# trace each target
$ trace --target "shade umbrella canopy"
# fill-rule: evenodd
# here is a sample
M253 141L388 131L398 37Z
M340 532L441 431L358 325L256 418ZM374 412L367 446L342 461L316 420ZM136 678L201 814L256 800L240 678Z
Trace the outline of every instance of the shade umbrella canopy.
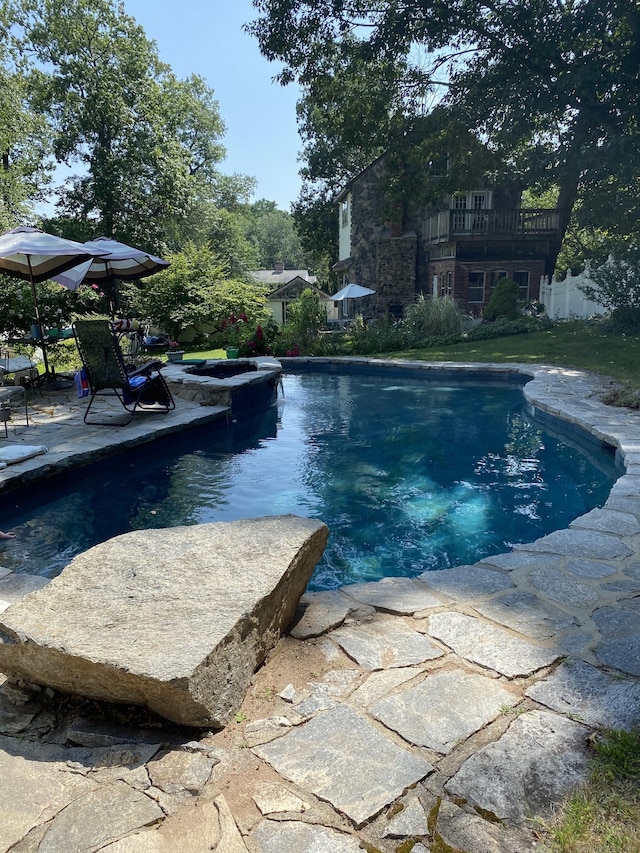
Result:
M366 287L354 283L350 283L330 297L334 301L341 301L347 299L357 298L367 296L375 293L376 291Z
M107 237L101 237L88 241L82 245L101 257L85 260L74 268L53 277L54 280L71 290L75 290L82 282L101 283L111 283L115 279L133 280L146 277L165 269L170 265L168 261L141 250L119 242Z
M31 285L36 323L42 345L45 373L49 374L48 362L36 289L35 285L103 253L102 249L88 248L81 244L52 235L32 227L18 227L0 235L0 271L12 276L30 281Z
M0 272L36 283L52 278L57 274L70 269L87 260L91 260L97 255L105 253L101 248L93 248L43 232L39 229L28 227L18 227L0 235Z

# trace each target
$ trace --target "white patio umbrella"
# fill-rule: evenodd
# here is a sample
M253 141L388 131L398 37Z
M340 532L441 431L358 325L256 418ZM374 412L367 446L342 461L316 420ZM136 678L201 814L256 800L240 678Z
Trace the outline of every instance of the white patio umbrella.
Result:
M38 327L46 375L50 375L37 293L36 284L49 279L103 253L100 248L89 248L81 244L52 235L32 227L18 227L0 235L0 271L12 276L30 281L31 285L36 323Z
M94 250L101 256L83 262L74 268L53 277L54 280L71 290L77 289L83 282L104 283L108 289L110 304L113 299L114 281L119 280L137 280L161 271L169 266L169 262L144 251L103 236L82 244L90 250Z
M345 300L364 297L375 293L376 291L366 287L353 283L349 283L339 291L331 296L332 301L343 301L345 306L343 309L343 316L348 316L348 304Z

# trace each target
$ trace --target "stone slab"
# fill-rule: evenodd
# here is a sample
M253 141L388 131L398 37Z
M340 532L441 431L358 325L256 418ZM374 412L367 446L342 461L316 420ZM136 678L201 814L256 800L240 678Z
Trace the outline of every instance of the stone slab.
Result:
M617 639L606 639L599 642L594 651L595 656L600 663L632 675L640 676L640 630L633 634Z
M199 800L168 816L159 826L130 835L102 848L107 853L178 853L201 853L206 850L215 853L247 853L247 849L243 842L223 797L219 797L213 802Z
M365 707L380 699L404 682L408 681L421 674L422 670L416 667L407 667L396 669L376 671L371 673L363 684L350 695L349 703Z
M579 528L595 530L622 536L632 536L640 533L640 524L634 515L616 510L597 508L571 522L570 528Z
M399 620L389 619L380 619L365 625L339 628L329 636L353 659L365 669L374 670L410 666L440 657L445 653L426 637Z
M625 601L623 605L619 606L607 606L601 607L594 611L592 615L593 620L603 637L610 639L614 639L621 636L634 635L639 629L640 618L637 610L629 605L630 603Z
M25 596L30 593L44 588L50 583L50 579L35 575L16 573L12 573L0 578L0 599L11 604L19 601Z
M271 783L263 783L257 789L252 798L263 815L286 812L298 812L302 813L310 808L311 804L290 791L282 785Z
M640 498L637 494L633 495L614 495L612 493L605 503L605 509L627 513L630 513L636 516L640 516Z
M407 788L427 776L434 769L428 762L397 746L391 739L384 736L351 707L340 705L334 709L321 714L277 740L253 749L256 755L270 763L280 775L307 791L328 802L360 826L402 795Z
M539 639L549 638L577 623L577 619L542 599L533 593L518 590L478 603L474 603L474 610L486 617L511 629L532 638Z
M485 597L497 592L511 588L515 585L508 575L502 572L475 566L464 565L456 568L424 572L419 576L420 580L430 588L444 596L448 601L465 602Z
M527 833L487 821L476 815L470 814L445 799L441 804L436 821L436 841L440 840L451 849L463 850L467 853L516 853L542 853L536 840Z
M551 664L559 657L559 653L533 644L512 635L477 618L453 612L434 614L429 620L429 633L466 659L495 671L510 678L528 675L543 667Z
M491 678L456 670L432 674L419 684L405 689L385 698L370 707L370 713L409 742L445 754L498 716L504 708L516 705L520 699Z
M389 819L387 826L383 831L383 837L396 838L423 836L428 835L428 824L426 815L418 797L413 797L400 812Z
M213 758L200 753L173 750L163 755L155 758L149 763L147 768L152 785L168 794L178 793L184 790L195 796L200 794L211 775L212 770L217 761Z
M289 632L295 639L304 639L318 636L342 624L353 607L353 602L339 591L329 591L307 593L301 598L301 603L305 605L304 613L298 621Z
M541 553L529 553L525 551L512 551L483 558L480 564L486 564L493 565L506 570L510 570L528 567L534 565L555 565L558 558L553 556Z
M629 679L615 678L582 661L569 661L559 666L550 676L530 686L526 692L527 696L557 712L565 714L592 727L632 729L640 725L640 683Z
M257 846L257 853L306 853L363 853L358 838L330 828L305 823L298 821L272 821L266 820L261 822L251 834L251 839Z
M574 575L585 578L601 578L609 576L618 572L621 567L597 561L582 559L572 559L567 561L565 569Z
M585 583L581 583L568 576L561 571L547 568L537 568L530 570L528 580L531 585L546 597L562 605L570 607L583 605L596 600L600 595L598 591Z
M145 794L118 780L110 784L102 786L79 797L58 813L48 825L38 849L44 853L63 853L70 850L96 850L126 834L145 826L153 825L164 818L164 813L158 804Z
M601 663L632 675L640 675L640 609L638 605L640 599L635 598L626 600L618 606L605 606L594 611L592 615L593 621L600 631L601 637L594 650L595 657Z
M610 560L621 559L630 555L632 551L617 537L604 533L588 530L570 529L556 531L531 543L513 546L515 550L549 553L567 556L601 560Z
M78 693L96 699L142 705L183 725L220 727L226 724L241 704L252 675L292 619L297 603L326 545L328 530L322 522L291 516L271 517L128 533L101 544L76 557L55 580L0 615L0 670L65 692Z
M583 725L547 711L531 711L518 717L498 741L481 749L464 762L460 769L445 786L448 793L461 798L511 825L521 826L537 817L548 818L554 807L589 777L589 759L585 742L589 730Z
M376 582L372 582L349 585L341 588L341 592L361 603L372 606L381 611L400 615L404 614L409 615L431 608L442 606L443 601L434 595L418 580L407 578L400 578L386 577Z
M640 562L633 562L625 566L624 566L622 570L624 574L636 580L640 581ZM640 590L640 583L639 588Z
M50 820L60 811L77 799L95 790L97 784L83 775L65 772L64 758L47 748L35 743L23 745L14 738L0 737L0 850L7 851L35 827Z

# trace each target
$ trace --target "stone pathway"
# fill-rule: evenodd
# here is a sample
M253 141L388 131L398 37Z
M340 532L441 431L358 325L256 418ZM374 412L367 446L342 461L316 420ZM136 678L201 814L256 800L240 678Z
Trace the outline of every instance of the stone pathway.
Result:
M99 720L99 709L6 682L0 689L0 851L56 853L104 850L114 853L215 851L226 853L347 853L363 850L396 853L452 850L467 853L523 853L542 849L538 832L557 804L588 776L590 733L604 727L630 728L640 724L640 413L604 407L597 401L603 380L579 372L555 368L491 365L501 373L518 369L534 377L523 392L535 410L559 416L615 447L627 471L614 486L606 505L575 520L568 528L469 566L305 595L297 622L259 672L235 722L219 733L202 733L161 726L143 729ZM20 578L5 573L0 579L0 600L20 597ZM447 365L447 369L476 370L472 365Z

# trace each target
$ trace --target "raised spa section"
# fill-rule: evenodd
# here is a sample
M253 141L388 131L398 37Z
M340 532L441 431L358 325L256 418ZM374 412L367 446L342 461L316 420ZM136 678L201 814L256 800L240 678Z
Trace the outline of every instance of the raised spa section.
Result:
M275 358L256 359L212 360L198 360L178 362L166 365L162 372L175 397L206 406L223 406L229 408L232 417L237 418L257 413L267 408L275 402L281 379L282 366Z

